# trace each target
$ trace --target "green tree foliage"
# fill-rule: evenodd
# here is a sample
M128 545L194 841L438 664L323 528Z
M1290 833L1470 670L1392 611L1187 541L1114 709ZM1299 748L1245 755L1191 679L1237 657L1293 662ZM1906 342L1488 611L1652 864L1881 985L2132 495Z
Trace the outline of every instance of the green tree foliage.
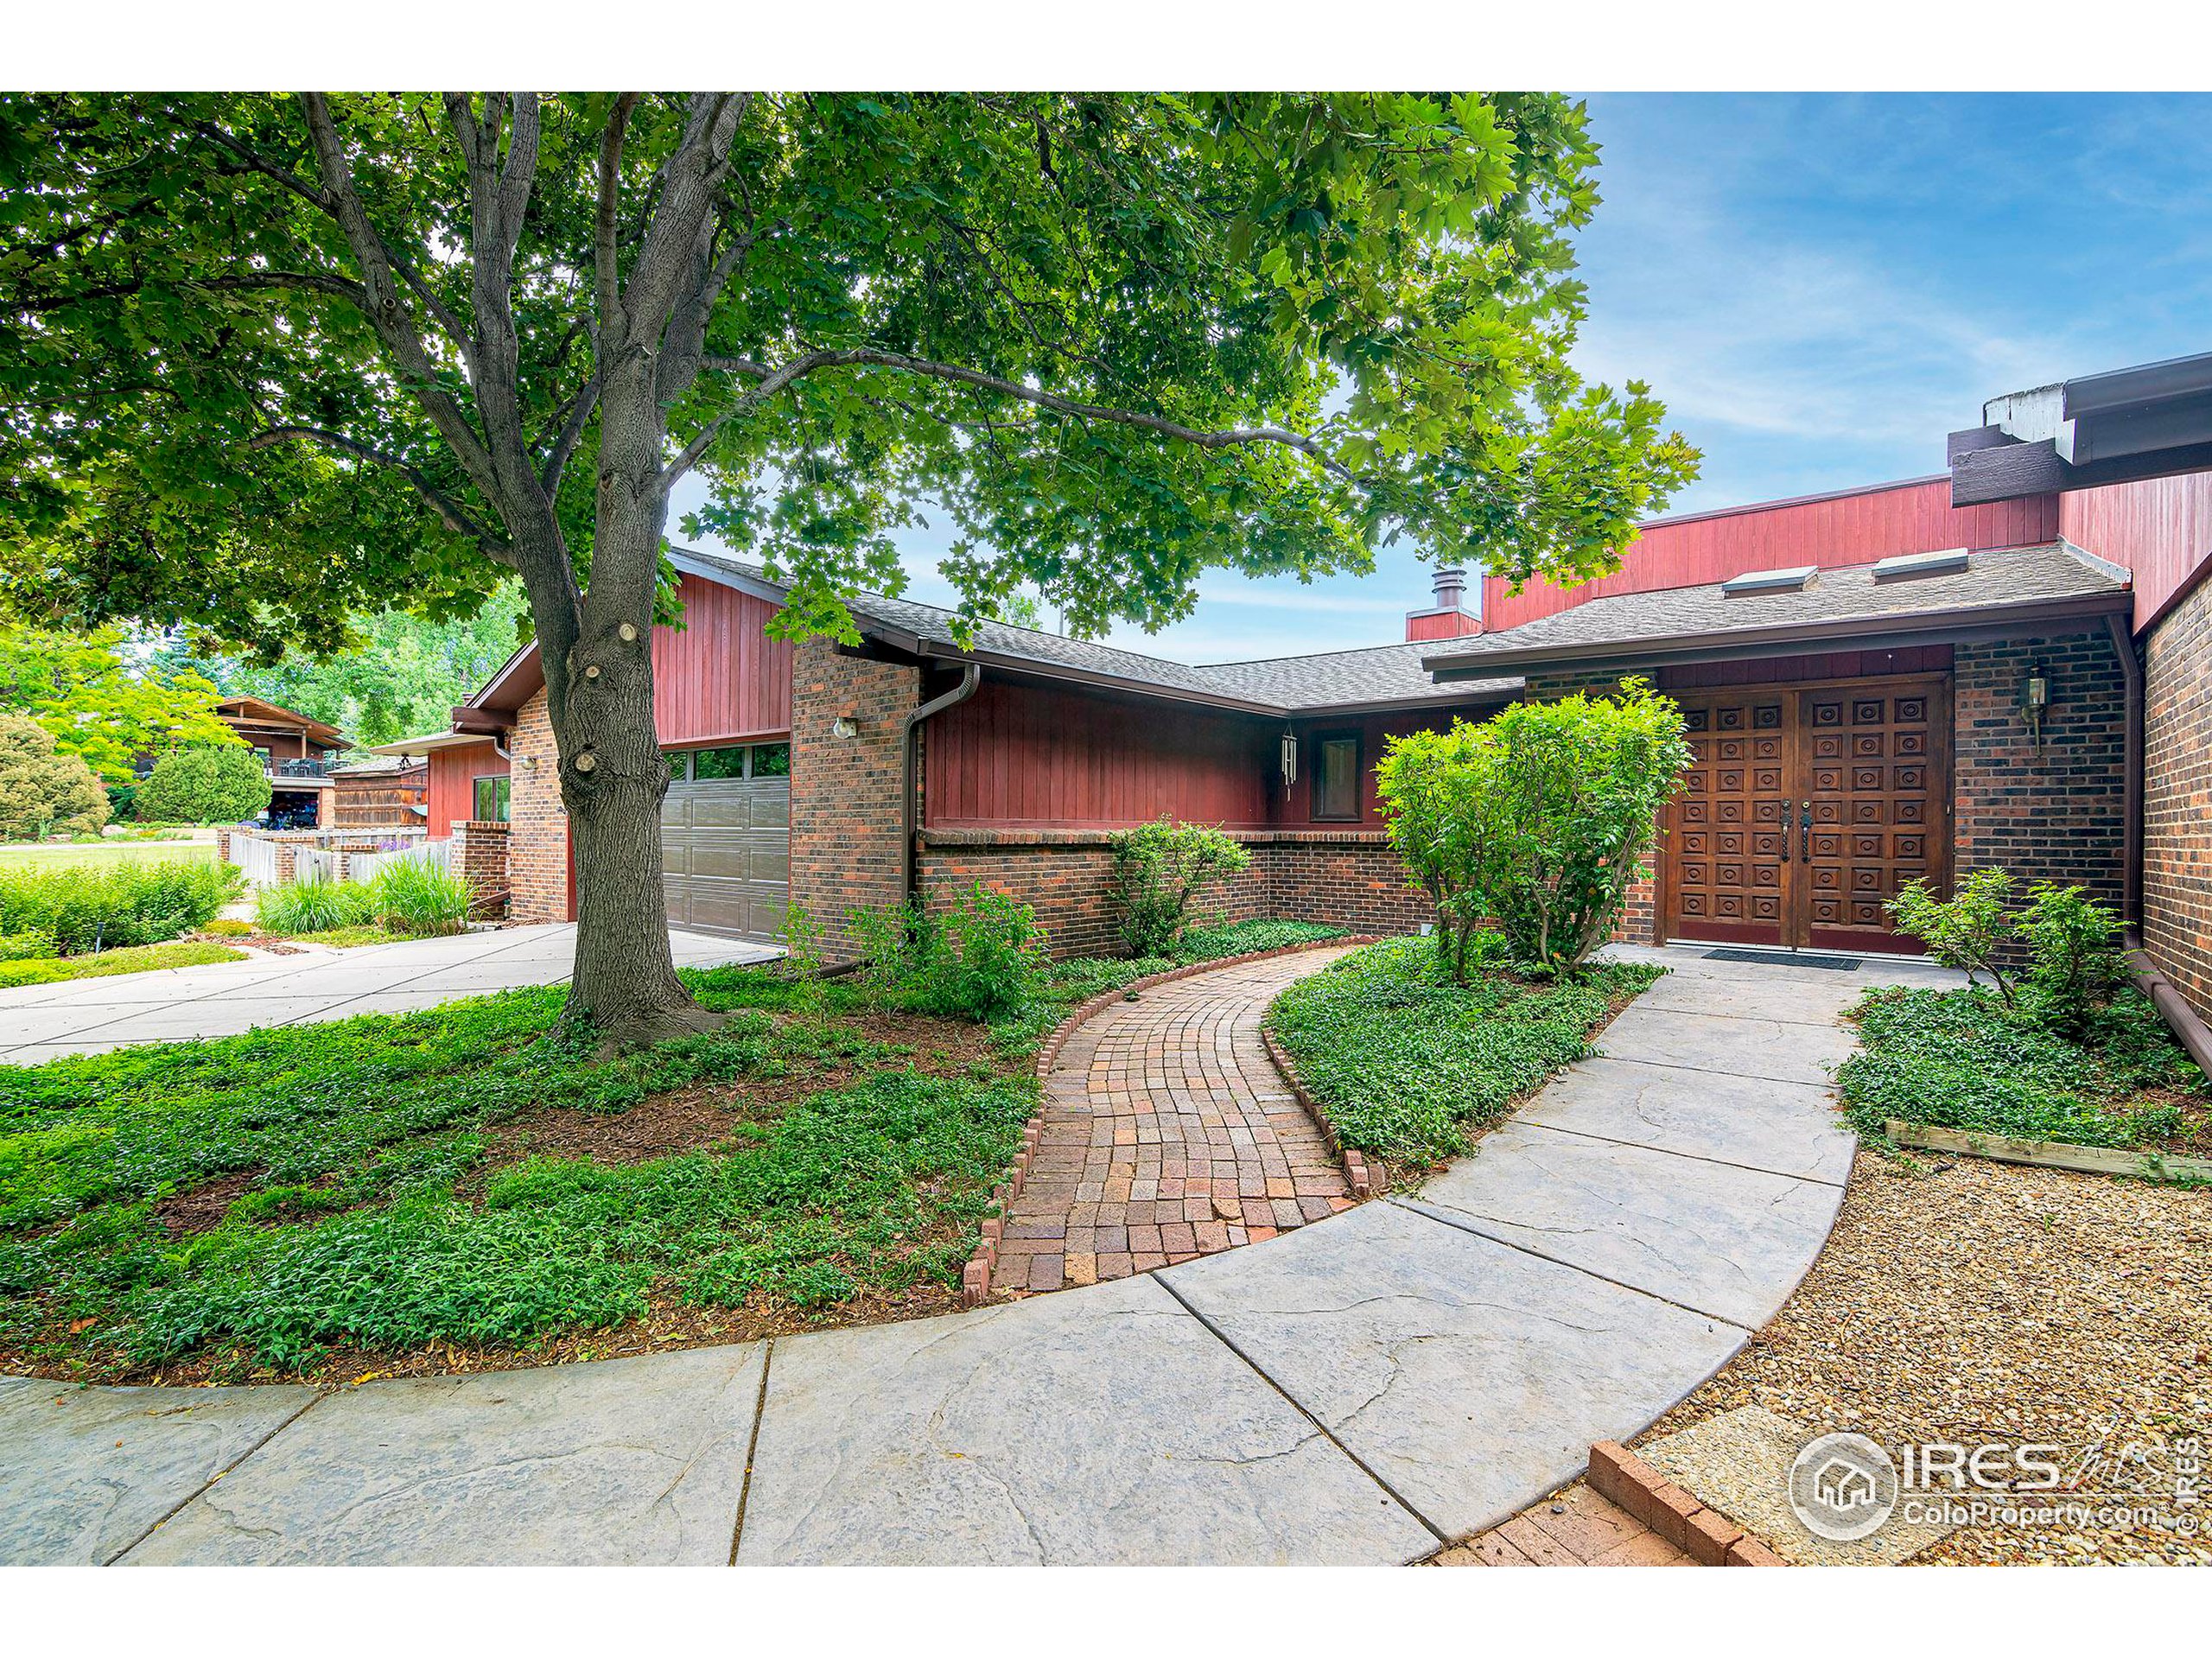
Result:
M1165 816L1159 821L1116 833L1111 837L1112 867L1109 895L1120 917L1120 931L1132 957L1172 957L1183 941L1192 906L1208 885L1248 869L1250 856L1240 844L1218 828L1181 823Z
M446 728L451 709L474 693L518 647L526 607L518 584L500 586L476 613L435 620L404 611L388 611L352 622L346 648L324 657L294 651L271 664L245 656L189 658L190 665L220 686L224 694L256 696L340 728L359 747L369 747Z
M1656 837L1656 814L1675 791L1691 757L1679 709L1641 679L1630 678L1618 695L1514 703L1484 725L1394 738L1380 769L1381 792L1394 841L1417 880L1438 902L1440 950L1461 972L1468 936L1481 920L1495 921L1517 961L1549 971L1575 969L1607 938Z
M129 785L137 760L187 744L236 745L241 741L213 712L221 693L214 683L189 668L172 668L127 653L122 632L113 626L78 633L0 623L0 707L30 716L51 734L60 753L79 757L105 779L119 786Z
M96 775L79 756L57 753L55 740L43 726L25 715L0 710L0 836L15 838L41 837L60 830L80 833L94 833L108 822L108 798Z
M1580 105L1550 94L714 94L7 95L0 105L0 561L20 605L51 615L194 624L248 645L335 649L349 617L393 604L449 614L512 570L528 590L579 867L580 939L571 1007L638 1041L692 1020L671 963L652 851L666 774L652 727L649 657L670 489L697 469L711 493L693 525L766 556L792 589L779 629L854 637L842 594L901 586L893 537L933 501L957 532L943 569L975 614L1033 588L1076 633L1187 615L1200 574L1363 571L1387 541L1508 575L1573 581L1611 569L1643 517L1689 477L1695 458L1644 388L1586 385L1569 360L1584 306L1571 240L1595 209L1594 151Z
M153 822L196 823L234 823L251 818L268 807L273 792L259 758L247 747L234 747L180 748L161 758L137 793L137 807L143 819Z

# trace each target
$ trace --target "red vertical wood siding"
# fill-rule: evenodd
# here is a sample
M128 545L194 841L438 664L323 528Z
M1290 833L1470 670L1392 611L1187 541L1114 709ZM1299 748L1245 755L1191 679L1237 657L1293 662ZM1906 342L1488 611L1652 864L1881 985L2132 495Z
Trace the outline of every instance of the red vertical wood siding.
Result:
M766 637L764 626L779 607L753 595L686 575L677 588L683 607L683 626L656 628L652 639L657 727L663 743L673 745L728 737L775 734L790 730L791 648L788 643Z
M934 718L926 728L925 823L933 827L1099 828L1137 824L1168 813L1188 821L1246 828L1268 827L1278 724L1194 708L1119 699L1057 688L987 680L972 698Z
M1286 791L1280 779L1278 755L1269 753L1269 773L1275 803L1272 826L1285 829L1357 827L1342 819L1317 819L1313 816L1314 779L1319 765L1318 739L1357 734L1360 741L1359 763L1362 775L1360 824L1371 828L1382 824L1376 772L1389 738L1425 729L1444 730L1456 715L1478 721L1496 711L1497 704L1472 708L1406 711L1334 719L1302 720L1296 722L1301 741L1299 779Z
M1952 669L1955 648L1948 644L1888 650L1849 651L1784 658L1665 666L1656 670L1656 684L1668 690L1853 679L1877 675L1933 674Z
M466 821L473 816L474 779L485 776L507 776L511 771L508 760L499 755L488 740L482 743L435 750L429 753L427 813L428 832L432 838L448 837L454 821Z
M1446 611L1409 615L1407 621L1405 637L1408 642L1451 639L1472 635L1482 632L1484 625L1480 619L1462 612Z
M1745 571L1808 565L1833 568L1868 563L1888 556L1948 549L2020 546L2051 541L2061 532L2058 498L2048 495L1961 509L1951 508L1948 477L1891 486L1833 498L1770 505L1654 522L1627 550L1620 571L1567 590L1537 580L1514 595L1502 579L1486 575L1483 584L1484 626L1494 632L1599 597L1720 582Z
M2135 626L2143 627L2212 552L2212 472L2070 493L2060 498L2060 534L2086 550L2131 569L2134 574Z

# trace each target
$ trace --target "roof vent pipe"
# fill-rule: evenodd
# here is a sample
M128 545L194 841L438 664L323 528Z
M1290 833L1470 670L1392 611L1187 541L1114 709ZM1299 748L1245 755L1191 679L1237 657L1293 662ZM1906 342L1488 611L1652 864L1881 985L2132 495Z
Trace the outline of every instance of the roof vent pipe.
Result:
M1465 572L1462 567L1439 566L1433 574L1434 608L1440 611L1456 611L1463 608L1465 588Z

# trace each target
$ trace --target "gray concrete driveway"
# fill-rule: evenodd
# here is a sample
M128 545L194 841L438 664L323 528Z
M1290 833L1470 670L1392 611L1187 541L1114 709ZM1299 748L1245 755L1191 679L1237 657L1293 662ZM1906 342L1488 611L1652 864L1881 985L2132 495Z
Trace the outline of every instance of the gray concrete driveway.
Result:
M411 1012L458 998L566 981L574 961L574 924L517 927L339 950L318 950L252 960L0 990L0 1065L31 1065L65 1055L101 1052L129 1045L233 1035L254 1029L374 1013ZM772 946L671 930L671 941L678 966L705 966L772 959L781 953Z

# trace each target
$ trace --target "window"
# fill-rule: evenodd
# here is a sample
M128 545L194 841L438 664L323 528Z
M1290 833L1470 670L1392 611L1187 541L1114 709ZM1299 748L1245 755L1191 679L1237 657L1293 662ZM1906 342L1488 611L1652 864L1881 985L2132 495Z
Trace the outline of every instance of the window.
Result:
M696 751L692 755L694 781L735 779L744 778L746 749L742 746Z
M1317 763L1313 769L1313 817L1318 820L1357 821L1361 815L1361 782L1360 741L1357 735L1322 737L1316 741Z
M762 744L754 747L752 775L755 777L786 777L790 772L790 747L787 743Z
M689 756L687 753L679 751L664 752L664 757L668 764L670 782L685 781L688 777Z
M474 779L473 804L473 819L478 822L508 822L510 817L511 781L509 776L480 776Z

